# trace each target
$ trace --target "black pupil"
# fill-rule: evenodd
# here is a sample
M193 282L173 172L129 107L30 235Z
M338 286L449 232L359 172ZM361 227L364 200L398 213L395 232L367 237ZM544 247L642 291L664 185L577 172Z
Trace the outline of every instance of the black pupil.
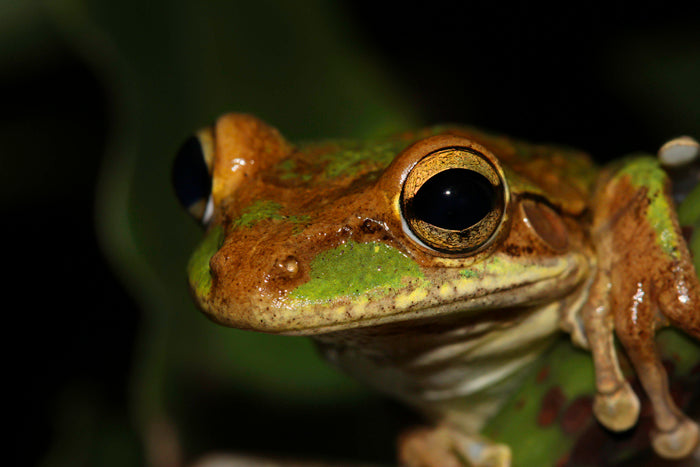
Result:
M193 136L185 141L177 153L173 164L172 177L173 185L177 196L180 202L183 206L188 207L203 199L208 199L211 189L211 181L206 163L200 142L197 137Z
M440 228L451 230L462 230L472 226L485 217L494 207L496 196L495 188L485 177L478 173L467 169L456 168L443 171L435 175L425 182L413 197L411 206L414 215L425 222Z

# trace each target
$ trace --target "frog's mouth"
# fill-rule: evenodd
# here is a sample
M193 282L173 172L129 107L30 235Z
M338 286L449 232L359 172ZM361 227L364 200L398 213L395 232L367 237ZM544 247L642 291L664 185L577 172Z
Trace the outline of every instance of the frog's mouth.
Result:
M536 264L507 263L497 256L479 270L446 270L426 271L422 276L405 279L401 287L377 288L356 296L348 295L316 301L302 298L277 299L272 302L252 304L247 313L217 313L212 318L225 325L269 333L291 335L319 335L344 330L377 326L393 323L431 319L438 320L446 316L457 315L468 318L497 309L543 304L561 300L572 293L582 284L591 267L584 254L572 252L564 255L538 260Z

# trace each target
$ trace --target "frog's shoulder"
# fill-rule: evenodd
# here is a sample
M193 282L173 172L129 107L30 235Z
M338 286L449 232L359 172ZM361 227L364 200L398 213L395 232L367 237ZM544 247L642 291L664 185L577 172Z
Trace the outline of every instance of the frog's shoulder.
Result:
M511 191L515 194L527 193L540 196L556 206L564 212L575 215L584 211L588 204L598 173L598 169L588 154L582 151L559 145L530 143L467 126L446 125L441 127L443 132L465 137L478 143L490 150L502 163Z

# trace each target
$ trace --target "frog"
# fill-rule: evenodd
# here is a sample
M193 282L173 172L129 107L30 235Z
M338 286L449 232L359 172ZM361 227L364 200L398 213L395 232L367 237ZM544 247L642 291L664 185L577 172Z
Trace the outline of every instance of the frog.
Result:
M655 156L635 155L600 167L583 151L561 146L530 143L463 125L439 125L366 140L341 139L291 143L275 128L249 114L230 113L195 134L183 144L175 159L173 178L179 200L206 230L187 267L190 289L201 312L220 325L259 332L311 337L327 360L360 381L411 406L424 416L427 424L407 431L398 441L398 462L410 466L509 466L514 459L509 446L481 435L482 428L517 390L532 364L564 333L572 344L589 351L595 367L594 417L610 431L627 431L639 420L640 400L621 370L620 352L626 355L652 405L654 424L650 442L658 455L668 459L686 458L697 448L700 438L698 424L683 413L670 395L667 373L656 350L655 333L665 327L674 327L700 341L700 284L676 213L668 166L697 166L698 143L688 136L671 140Z

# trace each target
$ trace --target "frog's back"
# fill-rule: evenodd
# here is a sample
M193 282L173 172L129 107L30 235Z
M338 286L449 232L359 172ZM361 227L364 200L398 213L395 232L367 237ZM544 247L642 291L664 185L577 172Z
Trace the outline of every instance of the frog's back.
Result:
M555 145L533 144L482 131L472 127L453 125L439 125L379 138L364 140L333 140L299 144L279 162L266 169L264 177L268 183L289 188L316 193L323 199L332 198L335 191L344 192L350 185L360 189L368 183L373 183L400 153L418 141L440 134L448 134L464 137L481 145L492 152L503 165L511 192L515 195L523 193L538 196L564 213L578 215L586 208L597 171L589 156L582 151Z
M451 134L468 138L490 150L502 162L512 194L528 193L543 198L564 213L575 215L582 213L587 206L597 171L589 156L581 151L561 146L529 143L482 131L472 127L452 125L440 125L367 141L347 141L339 140L299 145L296 151L269 172L268 177L286 185L333 191L337 187L344 187L356 183L372 183L398 154L416 141L439 134Z

